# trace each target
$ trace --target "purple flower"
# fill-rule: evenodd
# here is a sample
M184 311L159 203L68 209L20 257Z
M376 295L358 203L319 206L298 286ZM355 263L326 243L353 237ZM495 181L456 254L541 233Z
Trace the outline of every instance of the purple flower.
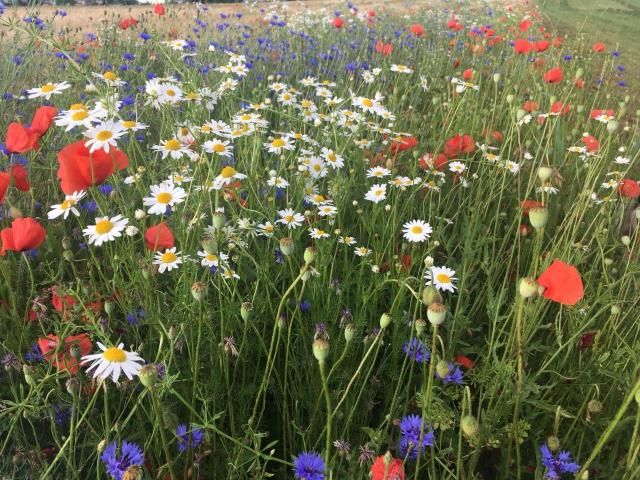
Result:
M563 474L568 473L577 473L580 468L579 464L571 460L571 454L566 451L562 451L556 456L553 455L546 444L543 444L540 448L542 459L542 465L546 468L545 479L560 479Z
M185 424L180 424L176 429L176 434L178 438L178 448L181 453L191 448L197 448L202 442L204 438L204 434L203 430L192 425L189 433Z
M428 422L418 415L410 415L403 417L400 423L401 436L398 448L401 456L411 459L417 459L418 455L424 453L426 447L434 444L435 436ZM422 442L419 441L422 433Z
M294 458L294 472L295 478L303 480L324 480L325 476L324 474L325 468L324 462L320 455L312 452L303 452Z
M117 446L116 442L110 443L105 449L100 458L103 463L108 474L115 480L122 480L124 475L131 467L142 466L144 461L144 457L142 449L136 444L123 441L119 459L117 456Z
M463 374L459 367L455 366L455 369L453 363L449 363L448 367L448 373L443 378L436 370L435 374L436 378L440 379L446 384L453 383L461 385L463 384Z
M427 363L430 358L430 354L428 350L421 340L413 338L404 343L403 348L404 353L411 359L417 362L422 363Z

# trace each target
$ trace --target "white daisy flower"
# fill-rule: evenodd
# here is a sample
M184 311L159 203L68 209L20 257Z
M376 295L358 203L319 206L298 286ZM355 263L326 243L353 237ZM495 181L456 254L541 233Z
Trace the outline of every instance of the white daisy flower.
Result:
M365 199L373 202L377 204L378 203L386 199L386 194L387 184L374 184L370 189L365 195Z
M188 146L183 144L176 138L173 138L168 140L164 140L158 145L152 146L152 150L158 151L162 153L162 160L170 156L174 159L179 159L188 154L189 150Z
M214 139L204 142L203 146L204 150L208 153L215 154L226 157L233 157L233 147L230 143L230 141L224 140Z
M229 166L225 166L221 171L221 172L214 180L213 186L215 190L219 190L225 186L229 185L236 179L240 180L246 178L246 175L238 172L233 167Z
M429 223L425 222L421 220L414 220L409 222L408 222L403 225L403 235L406 240L410 242L422 242L429 238L432 232L432 228Z
M328 164L334 169L341 169L344 165L344 158L337 154L332 150L323 147L321 153L322 157L325 161Z
M386 168L378 166L377 166L367 170L366 174L367 178L383 178L390 175L390 170Z
M268 237L272 237L274 232L274 226L270 221L269 223L268 221L263 224L259 224L257 227L258 231L258 235Z
M318 208L318 215L322 217L332 217L336 215L338 211L338 210L334 205L326 204L324 205L320 205Z
M88 111L85 105L81 104L76 104L71 106L69 110L64 111L55 117L55 123L57 126L66 127L64 131L69 131L78 126L86 128L91 128L94 122L99 121L97 116Z
M183 188L176 186L171 182L166 181L158 185L154 185L150 187L151 192L151 196L143 198L143 204L150 207L147 213L152 214L161 215L166 213L168 208L183 202L186 196L186 192Z
M50 210L47 215L50 220L63 216L64 219L67 219L70 212L74 214L77 218L80 214L76 207L77 203L87 194L83 191L75 191L70 195L66 195L64 201L60 204L52 205Z
M463 173L466 169L466 167L462 162L456 161L454 162L449 163L449 170L454 173L459 174Z
M159 266L158 269L159 273L163 273L166 271L170 271L179 268L179 266L182 262L182 257L180 252L176 252L176 247L167 249L163 252L156 252L155 257L153 264Z
M270 142L263 143L265 147L269 153L274 153L278 154L283 153L283 150L293 150L294 146L292 142L286 137L276 137Z
M100 124L90 128L83 133L85 137L90 138L84 143L85 147L89 148L90 153L95 151L101 149L108 153L111 146L117 147L116 140L125 134L126 132L125 128L118 122L112 120L108 120Z
M129 220L121 215L117 215L113 217L97 217L95 220L95 225L91 225L84 229L83 230L83 234L88 237L88 243L97 246L101 246L103 243L115 240L116 237L121 237L122 232L128 224Z
M134 376L138 375L144 361L136 352L128 352L123 349L124 345L122 342L116 347L108 347L97 341L98 346L102 352L95 354L86 355L81 358L81 365L91 363L86 372L93 370L93 378L104 380L111 377L112 381L117 384L122 372L131 381Z
M312 228L309 233L312 239L317 239L327 238L331 235L325 231L321 229L317 228Z
M394 72L409 74L413 73L413 69L407 66L399 64L392 64L390 70Z
M29 99L38 98L45 98L46 100L50 100L51 96L55 94L61 94L65 90L71 87L69 83L65 81L58 83L47 82L48 83L39 87L34 88L27 90L28 96Z
M357 247L354 251L355 255L359 256L360 257L364 257L369 256L372 252L373 251L365 247Z
M222 265L226 265L226 261L228 260L228 255L224 253L220 252L219 254L209 253L202 251L198 251L197 254L201 259L201 265L207 267L214 267L218 268Z
M290 208L278 211L278 215L281 217L276 222L287 226L290 230L301 226L306 217Z
M357 242L355 238L351 236L339 236L338 239L338 243L345 244L351 246L356 244Z
M456 290L454 283L457 279L455 276L455 271L445 266L439 267L433 266L425 275L426 285L430 285L433 284L436 289L440 291L448 291L452 293Z
M280 176L271 176L267 182L267 185L278 188L285 188L289 186L289 182L282 177Z

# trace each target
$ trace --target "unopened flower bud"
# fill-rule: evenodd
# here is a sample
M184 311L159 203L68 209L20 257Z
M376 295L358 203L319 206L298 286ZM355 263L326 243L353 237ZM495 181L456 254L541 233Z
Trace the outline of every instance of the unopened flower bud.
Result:
M624 246L629 246L631 243L631 238L627 235L625 235L621 237L621 241Z
M203 300L206 296L207 290L207 286L205 283L201 282L194 282L191 287L191 292L194 299L199 302Z
M391 324L392 320L392 319L391 315L387 313L383 313L380 318L379 323L381 329L385 329L386 328Z
M506 100L508 104L512 104L515 99L515 96L513 94L509 94L506 96Z
M529 219L531 224L534 228L539 229L543 228L546 224L548 220L548 209L545 207L534 207L529 210Z
M493 79L494 83L498 83L500 81L501 77L500 73L494 73L493 75Z
M520 295L524 298L531 298L535 296L538 292L539 286L537 282L533 278L525 277L520 280L519 285L519 291Z
M440 325L444 322L446 315L446 307L441 303L437 302L433 302L428 306L427 313L427 317L430 323L434 326Z
M615 133L618 129L620 125L618 121L614 120L607 121L606 128L609 133Z
M356 326L353 324L347 324L344 331L344 337L347 343L348 343L354 339L356 332Z
M65 250L63 253L63 258L67 261L69 261L73 260L74 256L73 252L70 250Z
M304 257L305 265L309 265L313 263L316 257L317 253L317 249L313 247L307 247L304 252Z
M542 166L537 169L537 175L539 179L543 182L547 181L552 176L554 172L553 168L546 166Z
M436 286L430 285L423 290L422 295L422 300L425 305L429 305L432 303L442 303L442 297L435 287Z
M546 441L547 445L548 446L550 451L554 453L558 451L559 450L561 446L559 438L556 436L549 436Z
M202 239L201 244L201 245L207 254L216 254L218 251L218 247L217 240L212 236L207 236Z
M158 374L157 367L152 364L147 364L142 367L139 372L139 378L142 385L148 388L153 388L158 380Z
M240 314L242 319L246 322L250 319L253 308L253 304L250 302L243 302L240 307Z
M280 249L283 255L288 256L292 255L294 251L294 240L289 237L285 237L280 240Z
M621 310L619 306L617 305L612 305L610 311L611 315L616 315L620 314Z
M325 339L319 338L314 341L312 346L313 354L317 361L321 363L324 363L328 356L329 352L329 342Z
M450 368L449 363L445 360L440 360L436 365L436 371L439 377L441 378L445 378L450 372Z
M79 394L81 389L81 383L78 377L71 377L67 379L65 383L65 387L67 391L70 395L74 396Z
M96 447L98 454L101 454L107 445L107 439L102 439L97 445Z
M415 325L416 331L418 336L422 336L423 335L426 328L427 323L424 319L420 318L421 319L416 319L414 323Z
M575 74L575 78L578 79L582 77L584 72L583 68L578 68Z
M23 366L23 373L26 383L34 388L36 386L39 376L38 371L38 367L25 364Z
M603 408L603 404L598 400L597 399L593 399L588 402L587 407L589 413L592 414L597 414L601 412Z
M80 347L80 345L76 343L77 344L72 344L69 349L69 353L71 357L78 361L81 359L82 355Z
M478 434L479 430L479 423L475 417L471 415L465 415L461 420L461 428L464 435L468 438L473 438Z
M62 240L62 246L64 250L68 250L71 249L72 244L70 239L68 238L70 237L64 236Z
M145 211L141 209L137 209L136 211L135 209L134 215L135 219L140 220L144 219L146 215L146 213Z

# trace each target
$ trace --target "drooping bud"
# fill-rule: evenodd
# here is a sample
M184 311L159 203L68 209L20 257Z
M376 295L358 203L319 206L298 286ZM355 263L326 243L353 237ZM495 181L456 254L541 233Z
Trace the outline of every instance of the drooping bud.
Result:
M285 237L280 240L280 249L283 255L288 256L292 255L294 251L294 242L292 238L288 237Z
M531 225L535 228L538 229L544 228L548 220L549 213L547 208L543 206L539 207L534 207L530 209L528 214Z
M432 303L441 303L443 299L439 292L437 290L434 285L430 285L423 289L422 296L423 303L428 306Z
M26 383L31 386L35 387L39 378L38 367L25 364L23 366L23 373Z
M240 314L242 319L246 322L250 319L253 308L253 304L250 302L243 302L240 307Z
M314 341L312 346L313 354L316 359L319 363L324 363L328 357L329 351L329 342L323 338L319 338Z
M531 298L537 295L539 288L539 286L535 279L529 277L525 277L520 280L519 287L519 291L520 295L524 298Z
M470 415L465 415L461 420L461 428L464 435L468 438L474 438L478 434L479 430L479 422L474 416Z
M101 454L107 445L107 439L102 439L97 445L96 447L98 454Z
M156 384L158 380L158 374L157 367L152 364L147 364L142 367L139 372L139 378L142 385L148 388L153 388Z
M606 127L607 131L611 134L616 132L618 129L620 125L618 121L615 120L611 120L607 122Z
M430 323L434 326L440 325L444 322L446 315L446 308L443 304L434 302L430 304L427 310L427 317Z
M387 313L383 313L380 318L379 323L381 329L385 329L386 328L391 324L392 320L392 319L391 315Z
M515 99L515 96L513 94L509 94L506 96L506 100L508 104L512 104Z
M61 243L64 250L68 250L71 249L72 244L70 239L66 236L62 239Z
M207 286L205 283L201 282L194 282L191 287L191 292L194 299L199 302L203 300L206 296L207 292Z

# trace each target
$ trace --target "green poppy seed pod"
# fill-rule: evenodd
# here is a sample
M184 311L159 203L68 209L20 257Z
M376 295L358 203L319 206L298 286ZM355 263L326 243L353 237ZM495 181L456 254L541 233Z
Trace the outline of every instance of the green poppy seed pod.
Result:
M528 214L531 225L535 228L538 229L544 228L547 223L549 214L548 213L548 209L545 207L535 207L530 209Z
M581 78L583 76L584 70L582 68L578 68L576 72L575 77L577 79Z
M424 333L426 328L427 322L423 319L422 318L414 320L416 331L418 336L422 336Z
M549 100L549 102L552 106L557 101L557 97L558 96L552 95Z
M529 277L525 277L520 280L519 285L519 291L520 295L524 298L531 298L537 295L539 286L535 279Z
M156 384L158 380L158 374L157 367L152 364L147 364L142 367L139 372L139 377L141 384L147 388L153 388Z
M554 172L552 168L547 166L542 166L537 169L537 175L539 179L543 182L547 181L552 176Z
M246 322L251 318L251 316L253 308L253 304L250 302L243 302L240 307L240 314L242 319Z
M353 324L347 324L344 331L344 337L346 342L348 343L352 341L355 336L356 332L356 326Z
M288 256L292 255L294 251L294 240L289 237L285 237L280 240L280 249L283 255Z
M29 386L35 387L39 376L37 367L25 364L23 366L23 374L26 382Z
M607 131L612 134L613 133L615 133L618 129L620 125L618 121L614 120L611 120L607 122L606 127Z
M500 73L494 73L493 75L493 79L494 83L498 83L500 81L501 77Z
M213 227L217 230L219 230L223 228L226 222L226 219L224 213L220 212L215 212L212 217L212 223Z
M560 441L558 437L552 435L547 438L546 442L551 452L556 453L554 452L560 451L559 450L561 446Z
M519 121L523 119L526 115L527 113L526 111L522 109L518 109L516 112L516 120Z
M201 245L207 254L215 254L218 252L218 248L217 241L213 236L207 236L201 240Z
M64 250L68 250L71 249L72 244L70 239L69 238L65 236L62 240L61 243Z
M603 410L603 405L600 401L596 399L592 399L592 400L588 402L587 407L589 413L594 415L599 413Z
M64 251L63 252L63 258L67 261L72 261L74 257L74 255L72 251L70 250L66 250Z
M106 300L104 304L104 309L107 315L110 316L111 316L115 309L115 305L113 301L109 300Z
M631 243L631 238L627 235L625 235L621 237L621 241L624 246L629 246Z
M205 283L201 282L194 282L191 287L191 292L194 299L198 302L202 301L206 296L207 292L207 286Z
M438 302L434 302L429 305L427 311L427 317L430 323L434 326L440 325L444 322L446 315L446 308L443 304Z
M512 104L515 99L515 96L513 94L509 94L506 96L506 100L508 104Z
M479 431L479 423L475 417L471 415L465 415L461 420L461 428L464 435L468 438L472 438L476 437Z
M584 110L584 105L578 105L577 107L577 111L578 113L582 113Z
M424 304L428 306L432 303L442 303L442 297L435 287L436 286L430 285L423 290L422 295L422 299Z
M387 313L383 313L380 318L379 323L381 329L385 329L386 328L390 325L392 321L392 317L391 315Z
M65 387L67 391L70 395L75 396L79 394L81 390L81 384L80 380L76 377L71 377L67 379L65 383Z
M450 370L449 363L445 360L440 360L436 365L436 371L438 375L440 378L444 378L449 374Z
M313 354L316 359L319 363L324 363L328 357L329 351L329 342L325 339L319 338L314 341L312 346Z
M314 261L317 255L317 249L313 247L307 247L304 252L303 259L304 257L305 265L311 265Z

